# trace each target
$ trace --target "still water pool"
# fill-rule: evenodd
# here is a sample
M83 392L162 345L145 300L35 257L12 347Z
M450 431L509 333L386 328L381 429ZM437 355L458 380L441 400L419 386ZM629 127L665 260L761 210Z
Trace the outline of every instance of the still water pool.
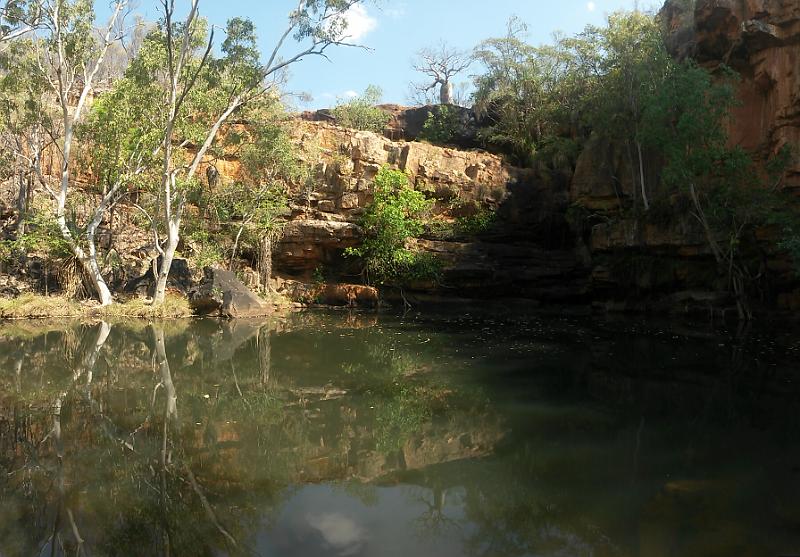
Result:
M75 555L197 556L238 555L284 556L535 557L774 557L800 553L800 336L770 332L742 334L711 328L545 315L497 313L378 315L309 312L271 321L135 323L16 323L0 325L0 556Z

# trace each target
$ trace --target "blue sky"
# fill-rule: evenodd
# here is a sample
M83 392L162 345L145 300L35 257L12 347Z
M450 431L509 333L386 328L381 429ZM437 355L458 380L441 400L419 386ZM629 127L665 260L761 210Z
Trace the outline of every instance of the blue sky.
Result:
M529 25L529 41L533 43L547 42L555 30L571 34L579 31L588 24L602 24L607 13L620 9L632 9L635 0L379 0L367 4L352 14L352 31L369 50L340 47L330 52L331 63L319 58L306 60L292 67L288 87L289 91L311 94L312 102L297 104L301 110L335 105L337 99L362 91L371 83L383 88L385 102L408 103L408 84L417 78L411 67L415 52L424 47L436 45L441 39L454 47L470 49L483 39L504 35L507 20L514 14ZM262 51L269 52L296 0L200 0L200 13L215 24L222 26L231 16L248 16L257 26ZM158 18L155 0L139 0L139 12L151 21ZM643 0L640 4L644 9L657 8L657 0ZM287 44L284 53L288 55L297 44ZM102 0L98 4L99 15L106 11L100 6L106 2Z

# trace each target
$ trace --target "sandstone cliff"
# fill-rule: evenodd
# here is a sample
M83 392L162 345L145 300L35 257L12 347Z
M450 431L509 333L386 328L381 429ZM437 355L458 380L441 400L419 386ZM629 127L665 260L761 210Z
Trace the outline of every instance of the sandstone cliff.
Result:
M730 302L724 277L720 277L703 235L687 211L675 206L666 220L650 212L645 219L624 212L636 194L634 172L620 147L590 136L572 169L522 169L509 165L498 155L471 148L475 122L470 110L461 112L466 132L449 148L416 141L430 109L386 106L392 117L383 135L337 127L325 111L301 115L292 124L294 139L309 163L316 167L317 180L292 191L291 212L284 234L273 250L278 289L296 299L315 300L324 287L308 287L323 274L332 283L359 282L357 262L343 254L364 239L358 220L372 199L372 181L384 164L407 172L413 186L435 202L433 221L416 246L437 255L444 264L443 281L410 285L404 295L419 300L473 298L526 299L537 303L590 302L608 309L706 310L725 308ZM729 123L731 141L766 158L787 144L800 145L800 2L796 0L667 0L660 14L670 50L677 59L691 57L710 69L726 63L740 73L740 101ZM762 231L764 284L760 300L768 307L800 310L800 282L786 258L774 250L769 231ZM345 303L361 299L374 306L375 293L334 288L330 297ZM215 161L223 180L234 180L240 169L234 156ZM457 227L458 221L484 214L494 215L489 225L470 232ZM800 167L790 169L786 187L800 189ZM133 231L139 246L147 241L146 231ZM648 182L658 181L658 164L653 164ZM0 201L0 219L11 219L4 212Z
M581 235L591 257L591 298L605 307L678 309L726 306L726 283L718 275L701 230L687 210L673 205L668 219L650 213L645 217L624 216L623 206L636 196L634 172L624 152L617 146L593 137L586 143L577 163L570 187L570 202L583 213L583 225L576 232ZM800 146L800 3L794 0L668 0L660 12L670 50L677 59L691 58L712 71L724 63L742 76L738 86L739 104L735 106L728 124L731 143L742 147L766 160L787 145ZM800 284L789 260L775 248L773 231L759 231L763 255L760 301L770 308L800 309ZM800 167L789 168L785 188L800 188ZM648 182L658 181L658 164L652 164Z
M542 176L531 170L509 166L499 156L480 150L461 150L417 142L393 141L382 135L345 129L320 121L298 121L294 135L302 150L317 161L320 180L312 189L294 192L293 216L274 254L276 270L287 279L308 280L314 271L332 271L342 280L355 280L353 262L344 257L344 249L360 244L363 233L357 224L364 208L372 201L372 181L382 167L388 165L406 172L413 186L435 201L433 221L445 229L458 218L465 218L484 212L496 215L495 222L480 233L466 234L451 231L445 235L432 228L418 243L420 248L437 254L444 264L444 277L441 283L411 285L419 293L476 297L520 296L540 300L557 300L584 295L586 273L576 255L565 218L568 202L567 177Z
M668 0L662 10L661 17L668 33L668 44L674 56L681 58L690 57L709 68L724 64L730 66L742 76L739 88L740 105L735 108L730 124L731 141L749 150L766 155L777 152L784 144L800 145L800 3L796 0L697 0L693 2L682 0ZM800 187L800 165L792 169L789 186Z

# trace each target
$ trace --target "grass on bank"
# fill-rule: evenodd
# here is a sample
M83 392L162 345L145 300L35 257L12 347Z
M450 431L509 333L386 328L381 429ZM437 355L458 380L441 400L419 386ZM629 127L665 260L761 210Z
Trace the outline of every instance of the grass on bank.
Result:
M168 296L164 304L160 306L153 306L148 301L141 299L133 299L129 301L116 303L110 306L103 307L87 302L82 303L65 297L57 296L45 296L33 294L24 294L15 298L7 299L0 298L0 319L29 319L83 317L121 317L147 319L174 319L191 317L193 314L187 299L177 296Z

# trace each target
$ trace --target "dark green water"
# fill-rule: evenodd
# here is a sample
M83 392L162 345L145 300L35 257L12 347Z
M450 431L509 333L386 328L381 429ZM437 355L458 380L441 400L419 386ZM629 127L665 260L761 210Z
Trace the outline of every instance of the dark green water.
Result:
M131 555L396 556L679 557L800 555L800 342L791 336L760 333L747 336L631 321L593 321L587 318L499 316L487 314L381 316L311 313L270 322L137 324L4 324L0 334L0 556L70 555Z

